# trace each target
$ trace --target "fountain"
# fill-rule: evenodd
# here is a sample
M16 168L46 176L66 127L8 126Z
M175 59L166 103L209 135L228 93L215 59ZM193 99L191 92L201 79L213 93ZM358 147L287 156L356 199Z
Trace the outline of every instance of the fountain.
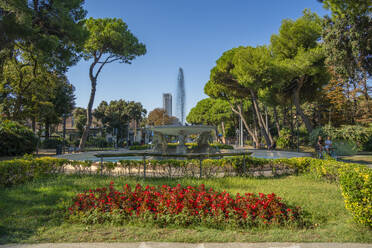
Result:
M178 137L178 144L175 153L178 154L185 154L189 152L198 153L210 153L215 151L208 144L213 141L211 140L215 134L215 127L211 126L200 125L194 126L185 126L185 86L183 69L179 67L179 71L177 83L176 113L180 123L179 125L174 125L158 126L150 128L154 132L153 143L154 147L153 148L155 152L159 152L165 154L174 153L170 147L168 147L166 136L173 136ZM197 145L192 151L188 151L188 150L185 144L187 137L191 135L198 135L197 141Z
M218 150L215 146L209 146L216 134L216 127L205 125L185 125L185 96L184 77L182 67L179 71L177 87L176 112L179 119L179 125L168 125L151 127L150 129L153 133L153 147L152 151L127 151L123 153L102 153L93 155L100 159L100 167L102 172L104 158L114 158L118 159L121 157L135 157L142 156L143 164L143 178L146 178L146 173L149 172L154 173L154 167L146 168L154 165L146 159L152 160L155 158L164 159L168 158L183 159L189 159L192 167L195 169L195 160L199 160L199 165L197 169L199 172L199 178L203 177L203 160L214 158L219 159L225 156L243 156L243 168L245 168L245 156L251 154L251 152L241 151L231 151L217 152ZM197 135L196 141L197 145L189 149L185 143L189 135ZM177 137L178 141L177 146L168 145L168 136ZM168 176L172 173L171 166L172 162L168 161L169 163L167 167L163 172L166 172ZM192 174L193 176L196 170L192 170ZM182 171L180 175L184 175L184 171Z
M184 80L184 76L183 69L179 67L179 71L177 85L176 105L176 116L179 120L182 126L185 122L185 93Z
M171 147L168 147L166 136L173 136L178 137L178 144L176 147L176 154L187 154L188 150L185 143L187 137L193 134L198 135L197 142L197 146L193 150L188 152L199 153L211 153L215 152L215 149L212 149L209 145L210 142L212 142L213 134L214 136L215 127L211 126L198 125L192 126L169 125L167 126L158 126L150 128L154 133L153 142L154 147L153 148L155 152L159 152L165 154L174 153Z

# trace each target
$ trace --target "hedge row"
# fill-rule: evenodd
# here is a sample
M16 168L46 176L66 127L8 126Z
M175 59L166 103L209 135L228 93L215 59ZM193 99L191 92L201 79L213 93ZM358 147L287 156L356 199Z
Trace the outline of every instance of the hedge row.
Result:
M144 144L146 145L133 145L129 147L129 150L144 150L151 149L151 145L150 145Z
M0 187L5 187L24 183L31 180L38 178L48 176L62 171L64 165L68 164L69 161L65 159L60 159L48 157L39 158L35 158L23 157L25 158L4 161L0 161Z
M253 168L270 168L274 171L277 169L286 168L291 169L297 173L311 173L317 177L336 182L340 184L345 201L346 208L350 211L357 222L367 226L372 227L372 170L364 165L340 162L332 160L322 160L311 158L269 159L252 158L252 157L245 158L237 156L235 157L228 157L221 159L204 159L201 165L203 172L223 170L227 172L231 170L237 175L246 175L246 172ZM48 158L42 158L30 159L26 158L0 162L0 186L9 186L26 182L36 178L56 173L63 172L67 165L72 165L79 171L92 168L92 161L69 161L64 159ZM178 170L182 173L189 167L195 168L199 168L200 164L199 160L147 160L146 165L150 168L161 168L164 172ZM117 163L111 162L104 162L96 173L109 172L118 167L127 169L136 168L142 168L144 161L128 160L123 160ZM188 176L200 176L194 173Z

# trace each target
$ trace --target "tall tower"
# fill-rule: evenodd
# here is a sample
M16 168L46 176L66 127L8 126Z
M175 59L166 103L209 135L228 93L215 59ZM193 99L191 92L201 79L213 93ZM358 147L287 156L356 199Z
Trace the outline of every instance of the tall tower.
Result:
M172 116L172 95L169 93L164 93L163 96L163 108L168 116Z
M176 107L176 111L177 117L183 126L185 122L185 86L183 69L179 67L179 71L177 85L177 90Z

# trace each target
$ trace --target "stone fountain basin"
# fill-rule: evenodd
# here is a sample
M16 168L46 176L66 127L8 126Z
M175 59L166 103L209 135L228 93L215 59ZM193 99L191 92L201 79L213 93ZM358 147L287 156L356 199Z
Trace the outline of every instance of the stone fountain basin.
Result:
M176 125L167 125L163 126L160 126L152 127L149 129L155 132L158 132L164 135L169 135L174 136L185 135L198 134L210 131L214 131L215 127L212 126L200 125L184 126Z

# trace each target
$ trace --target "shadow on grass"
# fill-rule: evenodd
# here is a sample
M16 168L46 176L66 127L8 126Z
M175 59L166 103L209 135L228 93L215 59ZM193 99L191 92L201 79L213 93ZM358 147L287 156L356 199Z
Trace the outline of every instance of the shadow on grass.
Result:
M25 241L30 237L36 234L41 229L58 226L62 224L64 220L66 211L65 201L71 201L68 191L84 191L83 187L79 187L79 185L74 183L72 178L65 177L63 181L63 190L58 183L58 177L49 177L25 184L6 189L0 190L0 209L3 209L0 212L0 244Z
M372 165L372 162L370 162L363 160L357 160L355 159L351 160L340 158L340 161L348 163L364 164L365 165Z

